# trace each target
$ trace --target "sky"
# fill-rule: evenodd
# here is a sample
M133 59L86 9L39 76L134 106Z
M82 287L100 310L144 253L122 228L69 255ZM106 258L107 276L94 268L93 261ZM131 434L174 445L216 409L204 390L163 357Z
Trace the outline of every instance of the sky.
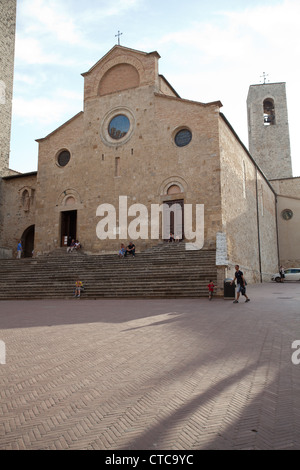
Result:
M248 137L246 100L250 85L262 83L264 73L267 83L286 82L286 86L293 172L293 176L300 176L300 138L298 130L300 69L299 65L300 45L300 0L84 0L17 0L17 16L10 168L22 172L36 171L38 159L38 139L46 136L83 109L83 90L84 80L81 74L87 71L118 43L117 32L121 32L120 40L122 46L146 52L157 51L161 57L159 61L159 73L163 75L182 98L205 103L213 101L221 101L223 105L221 110L243 143L248 149Z

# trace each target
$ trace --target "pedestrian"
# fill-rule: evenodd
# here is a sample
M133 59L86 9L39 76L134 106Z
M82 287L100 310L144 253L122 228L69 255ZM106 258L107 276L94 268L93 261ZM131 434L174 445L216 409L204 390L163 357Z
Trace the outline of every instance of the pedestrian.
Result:
M22 252L23 250L21 240L20 240L17 246L17 259L21 259Z
M81 292L83 289L83 285L82 281L78 280L77 280L75 284L75 294L74 296L78 298L80 298Z
M231 281L231 286L235 281L236 279L237 283L237 297L234 301L233 303L238 303L239 301L240 294L241 294L246 297L246 298L245 302L249 302L250 300L246 294L246 282L244 278L243 273L239 268L239 265L236 265L235 268L236 269L235 276L233 281Z
M284 281L285 275L285 271L283 266L280 266L279 270L280 276L280 282L283 283Z
M215 287L213 282L214 281L210 280L208 285L207 288L208 286L209 296L209 300L212 300L213 293L214 291L214 287Z

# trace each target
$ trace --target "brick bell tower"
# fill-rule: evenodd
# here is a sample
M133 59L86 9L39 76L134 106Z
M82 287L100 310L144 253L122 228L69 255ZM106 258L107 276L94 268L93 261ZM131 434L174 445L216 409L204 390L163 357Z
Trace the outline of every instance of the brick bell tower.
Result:
M15 42L16 18L16 8L17 0L0 0L0 124L0 177L6 175L8 171L9 162L11 131L12 106L13 88L14 64Z
M287 178L292 177L292 170L289 131L286 92L286 84L283 82L279 83L267 83L250 86L247 99L249 151L268 179Z

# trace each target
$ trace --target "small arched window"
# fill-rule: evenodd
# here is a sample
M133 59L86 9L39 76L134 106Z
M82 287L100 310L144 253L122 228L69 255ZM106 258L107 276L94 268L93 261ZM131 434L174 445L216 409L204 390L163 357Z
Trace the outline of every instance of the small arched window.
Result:
M170 195L177 194L181 193L181 190L179 186L175 184L174 184L170 186L167 191L167 195Z
M30 195L28 190L26 189L25 189L22 194L22 203L24 211L29 211L30 205Z
M263 105L264 125L266 126L273 125L275 124L275 109L274 100L270 98L268 98L264 100Z

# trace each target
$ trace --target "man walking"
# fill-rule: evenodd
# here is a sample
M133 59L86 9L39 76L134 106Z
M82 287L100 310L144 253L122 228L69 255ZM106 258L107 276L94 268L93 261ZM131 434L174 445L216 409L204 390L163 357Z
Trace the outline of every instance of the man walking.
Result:
M235 301L232 303L238 303L239 301L240 293L247 298L245 302L249 302L250 300L246 294L246 290L245 281L243 274L243 272L239 270L239 265L236 265L235 268L236 269L235 276L234 280L230 283L232 284L236 281L235 280L237 281L237 297Z

